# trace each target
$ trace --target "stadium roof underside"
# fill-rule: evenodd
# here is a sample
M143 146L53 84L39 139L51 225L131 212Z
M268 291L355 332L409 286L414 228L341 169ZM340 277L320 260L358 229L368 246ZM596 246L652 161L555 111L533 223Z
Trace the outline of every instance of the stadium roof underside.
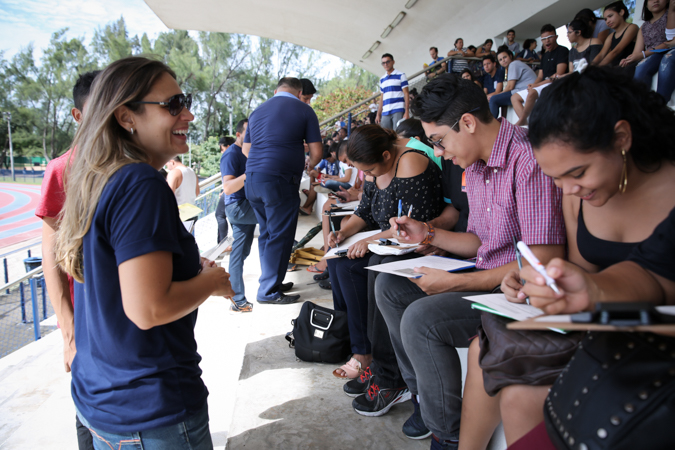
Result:
M396 68L410 74L419 70L428 59L428 48L435 45L443 56L452 49L455 38L462 37L466 44L480 45L487 38L497 38L498 45L508 29L514 29L520 42L527 38L537 38L542 25L552 23L556 28L571 21L575 13L584 8L596 9L605 5L610 0L485 0L481 1L461 0L313 0L193 0L188 3L177 0L144 0L168 28L179 29L248 34L286 41L335 55L376 74L381 74L380 56L384 53L392 53L397 61Z

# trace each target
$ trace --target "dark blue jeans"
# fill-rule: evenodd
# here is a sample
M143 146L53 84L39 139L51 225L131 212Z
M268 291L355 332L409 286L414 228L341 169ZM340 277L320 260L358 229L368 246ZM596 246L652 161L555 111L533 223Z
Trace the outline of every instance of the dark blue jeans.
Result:
M296 176L286 176L252 172L247 172L245 185L246 197L254 210L260 227L259 246L259 254L261 265L261 273L257 298L259 302L275 300L280 296L279 287L283 282L287 270L296 230L298 217L298 209L300 205L299 188L300 175Z
M204 405L202 409L191 416L186 420L177 424L145 431L122 433L110 433L94 428L78 413L79 420L89 429L93 437L94 449L99 450L121 449L128 450L213 450L209 427L208 406Z
M639 81L651 87L653 77L658 71L657 88L656 92L662 96L668 103L675 89L675 48L665 53L659 53L653 54L638 64L635 70L634 79Z
M228 224L226 215L225 211L224 198L224 194L221 195L218 201L217 206L215 213L215 217L217 221L218 225L218 243L228 236Z
M348 312L348 325L352 352L358 354L371 354L371 344L367 334L368 322L368 271L364 268L369 265L370 256L349 260L347 257L328 259L328 269L330 276L335 310Z
M243 199L225 206L225 211L233 230L233 240L229 264L230 282L235 293L233 299L239 306L243 306L247 302L245 294L245 287L243 277L243 268L245 260L249 255L254 236L255 227L258 222L255 213L248 200Z
M500 107L505 106L511 106L511 97L514 93L514 91L509 91L498 94L491 97L489 103L489 107L491 112L495 118L499 118Z
M346 182L341 182L334 180L327 180L324 185L328 189L338 192L340 187L344 188L346 190L352 187L351 186L350 184Z

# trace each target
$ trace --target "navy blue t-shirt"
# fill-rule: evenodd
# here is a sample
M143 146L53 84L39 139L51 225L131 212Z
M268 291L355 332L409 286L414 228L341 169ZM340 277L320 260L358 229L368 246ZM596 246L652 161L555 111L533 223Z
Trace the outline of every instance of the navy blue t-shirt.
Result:
M75 333L77 352L72 365L72 395L77 408L92 426L107 432L122 433L147 430L179 423L205 406L208 392L201 378L200 360L194 335L197 311L171 323L143 331L131 322L123 310L118 267L122 262L157 251L167 251L173 254L173 281L184 281L194 277L200 272L200 258L196 242L180 221L175 196L159 172L147 164L137 163L124 166L112 176L103 190L89 230L83 240L84 284L75 283Z
M242 175L246 172L247 159L238 145L234 144L228 147L221 157L220 164L220 168L221 176L233 176L236 178ZM243 188L238 191L230 195L224 194L224 205L226 206L239 201L245 199L245 189Z
M321 141L321 137L318 119L312 108L287 92L280 92L261 105L250 115L244 143L251 143L246 169L247 173L257 172L285 176L301 176L305 165L305 158L303 142L312 143Z
M483 87L487 89L488 94L495 92L495 83L504 82L505 80L505 71L503 67L499 66L496 71L494 77L487 73L483 76Z

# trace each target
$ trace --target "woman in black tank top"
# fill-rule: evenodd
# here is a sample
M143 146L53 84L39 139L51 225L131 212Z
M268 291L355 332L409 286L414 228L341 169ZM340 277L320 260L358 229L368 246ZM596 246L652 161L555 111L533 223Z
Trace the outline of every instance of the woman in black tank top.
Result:
M537 103L530 119L529 136L536 158L544 173L553 178L557 186L564 190L563 213L567 230L569 261L592 273L626 259L634 246L648 238L675 206L675 112L667 107L659 95L613 69L590 66L582 73L574 73L557 82L544 92L545 101ZM543 420L543 407L549 386L510 385L500 392L500 401L509 406L509 419L504 421L505 432L512 437L533 428ZM518 272L512 272L504 278L502 289L509 300L521 303L525 301Z
M638 26L634 24L630 24L625 21L629 18L629 13L623 2L617 1L605 7L603 15L604 15L607 25L614 30L605 40L603 48L593 62L598 65L602 66L606 65L618 67L620 61L632 53L635 45L635 40L639 30Z

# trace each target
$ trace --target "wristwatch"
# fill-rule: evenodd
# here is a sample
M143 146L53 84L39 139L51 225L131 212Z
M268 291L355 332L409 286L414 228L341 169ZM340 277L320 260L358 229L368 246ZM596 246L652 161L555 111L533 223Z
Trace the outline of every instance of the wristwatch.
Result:
M433 226L426 222L425 223L425 224L427 228L427 234L423 241L422 240L421 245L426 245L431 244L435 236L435 230Z

